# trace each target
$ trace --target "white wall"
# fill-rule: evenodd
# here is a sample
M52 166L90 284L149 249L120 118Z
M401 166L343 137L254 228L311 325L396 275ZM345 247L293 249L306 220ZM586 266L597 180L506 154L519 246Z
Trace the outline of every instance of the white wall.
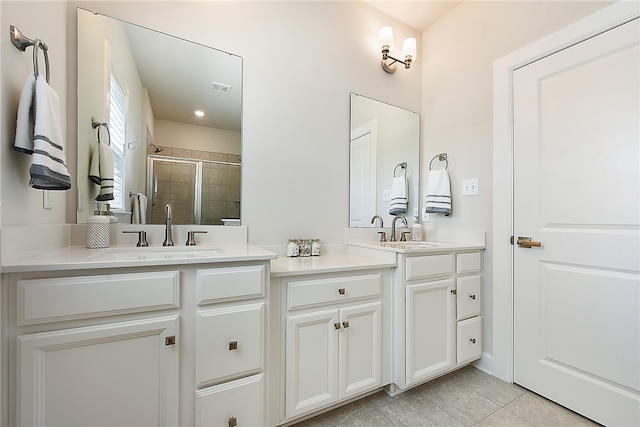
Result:
M349 93L354 92L419 112L421 95L420 58L409 71L400 69L394 76L381 71L377 39L379 27L393 25L397 39L420 36L419 32L399 23L363 2L303 2L121 1L115 2L69 1L52 1L40 3L1 1L2 21L6 29L10 21L30 36L43 38L51 45L53 86L59 94L66 115L69 156L75 157L76 7L82 7L241 55L244 61L242 222L249 227L249 241L255 244L285 244L288 237L302 235L320 238L325 243L341 243L348 218ZM70 200L66 209L64 200L56 201L53 211L43 211L36 191L28 188L24 178L19 179L28 168L25 159L12 166L15 156L4 143L0 154L11 158L2 164L2 226L75 222L75 193L59 195ZM11 77L3 89L8 94L3 99L3 140L12 139L17 96L31 65L31 57L16 50L8 52L3 48L3 72ZM2 46L9 44L6 33L2 30ZM30 206L26 216L22 206ZM18 60L21 66L8 66ZM75 162L71 168L75 178Z
M67 198L73 191L51 192L55 209L43 209L42 191L28 187L31 156L13 151L13 144L15 133L17 107L21 89L28 75L33 72L31 47L25 53L12 46L9 35L9 25L15 25L26 37L43 39L49 47L51 78L50 83L60 98L63 139L69 129L74 137L65 141L67 146L66 154L69 171L75 185L75 128L68 128L67 117L67 50L66 5L62 2L42 2L2 1L0 5L0 41L2 48L0 52L2 69L1 78L2 97L0 103L0 137L2 141L0 152L2 228L16 224L28 225L65 223L67 216ZM39 65L41 73L45 73L44 58L40 53Z
M423 85L422 111L423 115L423 148L421 161L425 172L432 157L441 152L447 152L452 186L453 212L450 217L431 215L431 223L424 224L429 228L448 229L478 229L487 231L487 249L484 255L484 317L483 346L487 357L484 362L491 371L492 337L492 215L493 136L492 131L493 62L515 50L564 27L612 3L608 2L494 2L475 1L463 3L422 34ZM479 178L479 197L461 197L462 179ZM426 184L426 172L422 178L422 189Z

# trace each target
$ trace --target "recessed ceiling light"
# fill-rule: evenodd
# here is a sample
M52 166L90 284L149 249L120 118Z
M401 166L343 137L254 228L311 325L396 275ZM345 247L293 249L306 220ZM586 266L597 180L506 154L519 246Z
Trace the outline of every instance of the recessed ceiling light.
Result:
M197 110L193 113L198 117L202 117L204 116L204 112L200 110Z

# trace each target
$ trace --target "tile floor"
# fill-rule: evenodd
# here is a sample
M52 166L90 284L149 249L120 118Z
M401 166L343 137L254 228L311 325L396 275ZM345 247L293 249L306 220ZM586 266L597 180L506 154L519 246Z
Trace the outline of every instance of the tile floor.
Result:
M298 427L363 427L474 426L480 427L495 426L523 427L540 426L556 427L563 426L598 426L600 425L517 385L506 383L471 366L469 366L393 397L388 396L385 392L380 392L294 425Z

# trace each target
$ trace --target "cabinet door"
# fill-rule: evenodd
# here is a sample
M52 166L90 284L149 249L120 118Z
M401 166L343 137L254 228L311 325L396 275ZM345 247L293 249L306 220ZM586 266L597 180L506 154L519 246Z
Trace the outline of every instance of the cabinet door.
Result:
M264 303L258 303L245 305L198 311L196 318L196 383L198 387L208 383L259 371L264 365Z
M263 396L264 382L264 374L260 374L228 382L215 386L196 391L195 427L226 427L234 425L255 427L264 425L264 400Z
M92 425L125 426L178 426L178 347L165 339L176 335L178 328L178 316L162 317L87 327L24 335L17 337L18 349L18 374L19 404L17 425L40 426L87 426Z
M453 280L449 279L406 286L406 346L405 350L406 364L406 378L407 386L428 378L455 365L455 353L454 328L455 318L453 310L454 309Z
M339 377L340 389L340 399L345 399L376 388L381 384L381 303L377 302L342 309L340 313L341 329L339 342L340 356L340 373Z
M286 344L286 414L287 418L306 413L324 406L338 400L338 346L340 326L337 308L287 317Z

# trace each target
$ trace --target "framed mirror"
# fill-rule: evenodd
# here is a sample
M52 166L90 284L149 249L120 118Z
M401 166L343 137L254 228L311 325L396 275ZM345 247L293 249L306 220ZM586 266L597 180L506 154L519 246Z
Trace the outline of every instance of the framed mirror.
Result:
M78 202L77 223L83 223L94 211L98 195L109 191L89 179L89 175L101 166L99 144L108 144L113 160L113 199L104 201L110 205L110 211L123 223L165 223L165 204L171 204L174 224L240 225L240 189L241 166L242 57L86 10L78 9Z
M350 147L350 204L349 227L379 227L379 220L373 225L371 221L374 215L381 216L385 225L390 227L392 219L391 209L407 217L411 224L419 213L419 149L420 117L417 113L351 92ZM401 200L403 191L405 200Z

